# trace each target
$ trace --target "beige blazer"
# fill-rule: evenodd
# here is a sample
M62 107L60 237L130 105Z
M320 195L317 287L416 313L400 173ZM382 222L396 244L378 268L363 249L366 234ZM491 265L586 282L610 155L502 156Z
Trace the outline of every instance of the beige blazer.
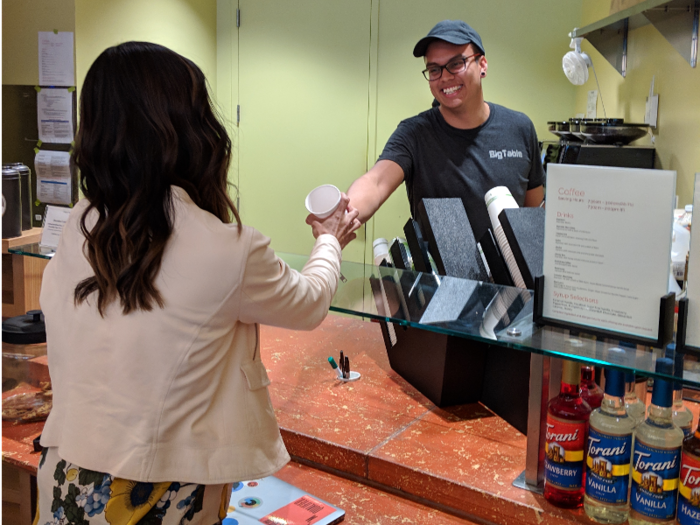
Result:
M264 477L275 472L289 461L266 388L270 382L260 356L258 323L310 331L324 320L337 287L342 251L334 235L320 235L302 272L292 270L269 249L269 240L253 228L228 225L196 206L182 188L173 187L175 215L174 229L166 249L156 283L166 307L123 315L117 301L108 307L102 319L91 299L76 307L72 298L76 284L93 273L83 253L84 236L79 232L79 220L88 203L85 199L77 204L65 226L56 255L45 269L40 300L46 319L49 369L54 393L54 404L40 440L44 447L58 447L59 457L78 466L137 481L173 481L212 484Z

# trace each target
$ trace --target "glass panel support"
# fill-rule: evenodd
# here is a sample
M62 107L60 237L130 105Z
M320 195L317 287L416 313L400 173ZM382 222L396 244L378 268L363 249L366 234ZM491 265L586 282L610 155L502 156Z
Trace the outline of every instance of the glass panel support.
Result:
M526 453L526 469L514 480L513 485L518 488L541 494L544 486L544 449L546 433L546 419L548 402L558 394L561 380L561 359L537 354L531 354L530 377L530 387L528 409L528 427Z

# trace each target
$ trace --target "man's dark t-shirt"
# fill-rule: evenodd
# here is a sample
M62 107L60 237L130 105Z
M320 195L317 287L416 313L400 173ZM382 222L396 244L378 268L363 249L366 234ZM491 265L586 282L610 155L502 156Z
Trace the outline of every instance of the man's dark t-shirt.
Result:
M477 242L482 236L490 224L484 198L485 193L496 186L507 186L518 204L523 206L526 191L542 185L545 177L535 130L528 116L489 102L490 114L485 123L475 129L461 130L450 126L436 107L401 122L387 143L379 159L395 161L403 170L412 216L417 219L418 205L423 198L437 198L460 197L463 202Z

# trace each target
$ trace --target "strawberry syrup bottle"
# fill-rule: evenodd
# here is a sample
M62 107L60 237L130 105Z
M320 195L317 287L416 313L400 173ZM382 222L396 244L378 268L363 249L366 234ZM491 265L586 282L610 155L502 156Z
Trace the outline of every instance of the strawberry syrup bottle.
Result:
M556 506L566 508L580 507L583 503L585 480L585 452L591 408L581 397L579 391L579 383L581 375L581 364L564 360L562 366L562 379L559 395L549 402L547 412L545 454L545 473L544 496L547 501Z

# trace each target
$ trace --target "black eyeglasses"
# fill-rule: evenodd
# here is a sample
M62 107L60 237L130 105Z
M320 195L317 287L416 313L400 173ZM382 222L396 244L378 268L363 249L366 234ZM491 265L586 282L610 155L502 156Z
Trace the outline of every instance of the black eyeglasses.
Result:
M427 81L434 81L441 78L444 68L451 74L457 74L463 72L466 68L468 59L482 55L482 53L476 53L469 56L462 56L452 60L444 66L433 65L422 71L422 72Z

